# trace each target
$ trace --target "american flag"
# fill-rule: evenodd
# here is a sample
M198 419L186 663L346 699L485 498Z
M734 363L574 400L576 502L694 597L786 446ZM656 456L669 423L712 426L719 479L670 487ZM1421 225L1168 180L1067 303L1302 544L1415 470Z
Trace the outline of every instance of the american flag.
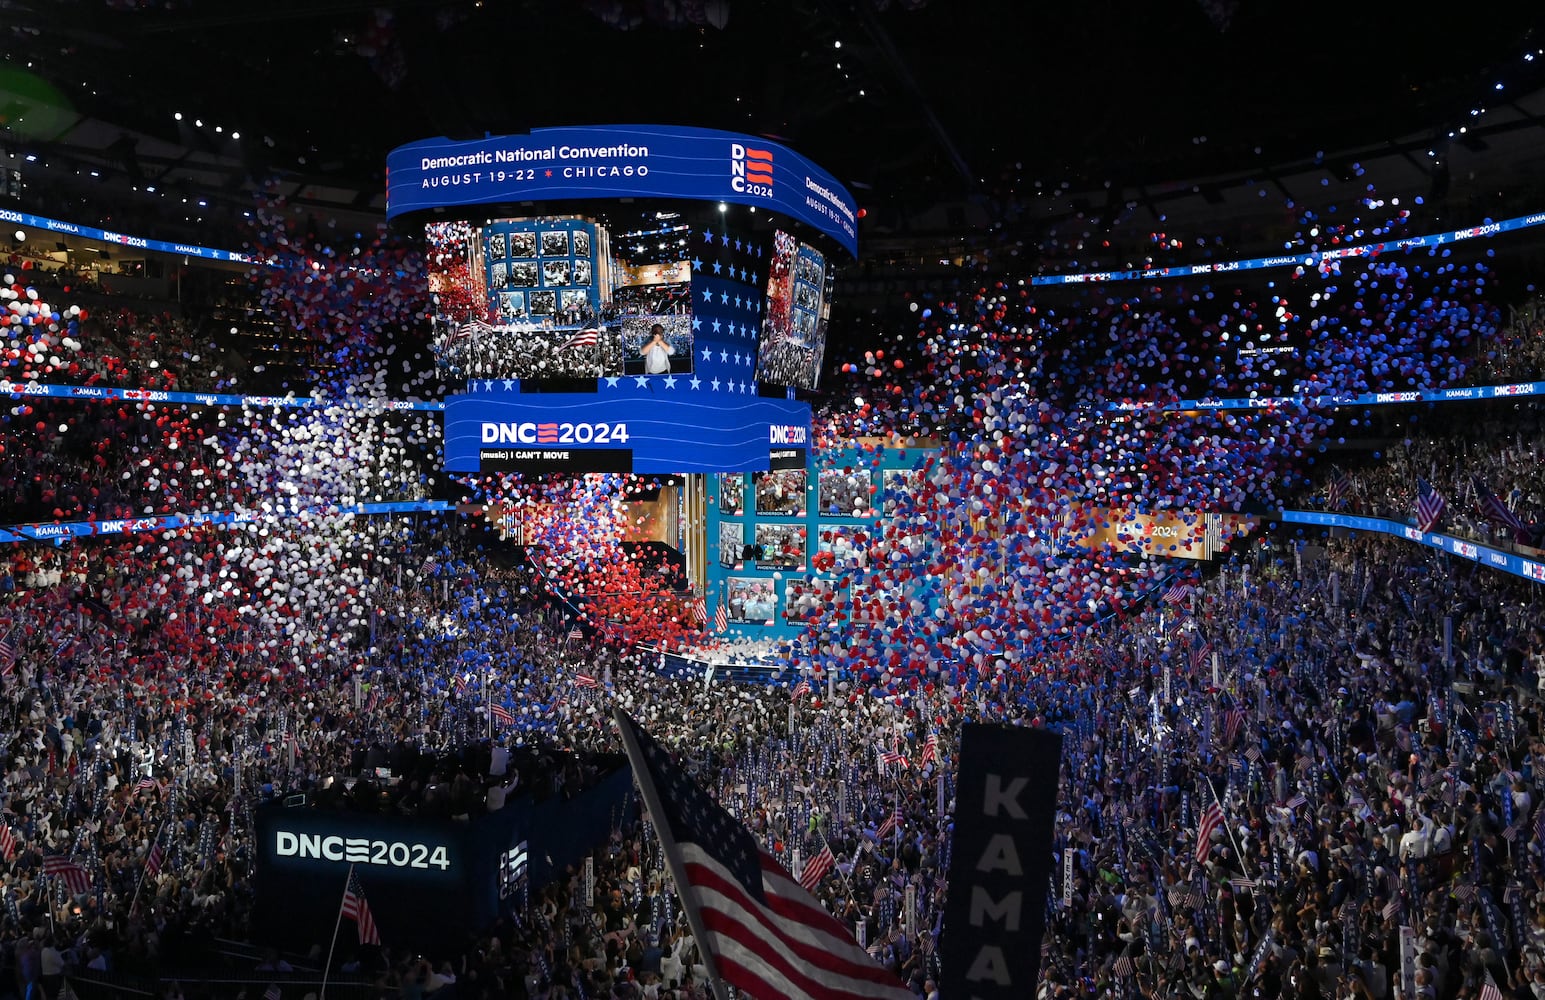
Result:
M468 687L469 682L466 676L459 673L455 677L454 682L458 693L465 693Z
M568 641L582 641L585 635L582 629L577 624L571 628L567 634Z
M277 984L270 984L265 991L263 995L263 1000L282 1000L282 992L280 988Z
M808 892L813 893L819 885L821 881L835 866L835 857L830 849L829 845L823 845L822 850L806 864L801 872L799 880L801 886Z
M154 876L160 871L164 861L165 853L161 844L158 842L153 845L148 854L145 865L145 875Z
M14 668L18 653L18 648L12 637L13 632L8 632L0 641L0 676L8 675Z
M1253 892L1257 887L1257 880L1246 878L1235 878L1228 881L1233 890L1237 892Z
M673 764L659 745L619 710L615 714L638 781L675 879L681 901L701 932L698 941L713 971L727 984L756 997L799 997L814 1000L913 1000L913 994L873 960L800 884L758 846L752 835Z
M1469 883L1462 883L1452 888L1452 894L1456 901L1463 903L1467 902L1475 897L1477 892L1475 884Z
M1535 836L1538 841L1545 845L1545 804L1543 804L1536 810L1535 823Z
M1472 477L1478 503L1481 511L1487 519L1500 523L1517 533L1529 534L1530 530L1528 525L1496 495L1484 487L1478 478Z
M726 630L728 626L727 610L722 598L715 611L715 631L722 632Z
M920 757L921 764L925 765L931 762L937 761L938 753L938 737L936 732L930 732L924 742Z
M44 874L61 877L72 894L82 894L88 892L90 887L90 880L86 869L69 858L61 855L45 856L43 866Z
M1418 529L1424 533L1432 532L1446 511L1446 499L1424 480L1417 479L1418 493L1416 504L1416 519Z
M1301 792L1288 799L1284 806L1291 811L1307 804L1308 800Z
M910 764L906 756L898 750L882 752L880 755L880 762L888 765L893 764L897 764L904 768L910 767Z
M1227 746L1232 745L1236 738L1246 718L1246 713L1241 709L1235 708L1226 711L1223 715L1224 733L1223 743Z
M577 347L593 347L597 345L600 337L600 331L596 329L586 329L578 332L558 348L559 351Z
M0 824L0 856L7 864L13 859L16 852L17 844L13 833L8 825Z
M1505 1000L1489 969L1485 973L1485 980L1478 996L1478 1000Z
M1203 811L1199 823L1196 850L1196 860L1199 864L1205 861L1210 850L1211 838L1212 833L1223 826L1225 822L1225 817L1220 803L1214 798Z
M891 811L887 816L882 824L876 832L876 838L882 840L898 829L902 819L899 806Z
M1199 672L1203 669L1212 650L1212 644L1205 640L1191 649L1190 661L1193 671Z
M799 683L793 689L791 697L794 699L809 695L812 689L808 679L801 679Z
M1352 491L1353 482L1350 475L1344 471L1339 471L1329 484L1328 493L1328 505L1332 508L1339 508Z
M1252 745L1244 749L1243 754L1251 763L1255 763L1261 759L1262 753L1257 746Z
M142 778L135 784L136 791L146 791L159 790L158 783L151 777L147 776Z
M1118 957L1112 967L1112 974L1118 977L1128 978L1135 975L1135 967L1132 959L1130 955L1124 953Z
M489 710L493 718L502 724L507 725L513 724L514 720L513 714L499 705L490 705Z
M1192 590L1191 586L1183 582L1176 582L1163 593L1162 600L1166 603L1173 605L1179 605L1185 603L1190 597Z
M599 685L594 677L583 673L575 674L574 683L577 687L595 688Z
M699 596L694 601L692 607L692 620L699 625L705 625L708 619L706 605L706 598Z
M1402 904L1401 897L1397 894L1386 904L1382 911L1383 918L1387 921L1393 919L1400 911Z
M341 907L342 915L355 921L357 925L359 943L377 945L382 943L371 912L357 877L351 865Z

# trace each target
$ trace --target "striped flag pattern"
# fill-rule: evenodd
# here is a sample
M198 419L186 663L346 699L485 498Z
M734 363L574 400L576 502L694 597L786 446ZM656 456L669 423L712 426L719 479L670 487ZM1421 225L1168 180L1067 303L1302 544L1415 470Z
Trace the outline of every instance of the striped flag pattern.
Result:
M813 893L819 885L821 881L835 866L835 857L830 849L829 845L825 845L820 852L806 864L800 874L799 883L808 892Z
M370 909L356 875L351 867L347 881L342 904L342 915L357 922L359 944L379 945L381 940Z
M912 993L870 957L808 891L758 846L755 838L672 762L662 748L619 710L615 713L632 765L677 885L678 894L714 972L729 985L754 997L798 997L813 1000L914 1000Z
M574 683L577 687L594 688L598 687L598 683L594 677L583 673L575 674Z
M0 641L0 675L8 675L14 668L18 653L18 648L12 637L12 633L8 632Z
M1225 817L1220 804L1215 797L1203 811L1199 823L1196 850L1196 860L1199 864L1205 862L1210 850L1211 836L1214 831L1222 827L1225 821Z
M84 867L67 857L61 855L45 856L43 866L44 874L62 878L71 893L78 895L88 892L90 887L89 875Z
M489 711L494 719L504 725L511 725L514 721L514 715L500 705L491 705Z
M1434 530L1446 511L1446 500L1430 483L1418 478L1418 494L1416 504L1416 519L1418 529L1424 533L1428 533Z
M14 859L17 848L17 844L14 834L8 825L0 824L0 859L7 863Z
M558 347L559 351L580 347L594 347L599 343L600 331L592 328L579 331L567 341Z

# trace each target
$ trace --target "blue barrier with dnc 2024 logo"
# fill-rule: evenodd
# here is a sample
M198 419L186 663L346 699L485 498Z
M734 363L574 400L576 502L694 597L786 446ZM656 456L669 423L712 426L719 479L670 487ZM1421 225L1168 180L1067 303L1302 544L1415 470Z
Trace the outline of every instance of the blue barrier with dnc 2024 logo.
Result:
M507 202L654 197L724 202L752 206L799 220L832 238L856 256L857 205L852 195L832 175L795 151L763 138L710 129L648 125L542 128L525 135L495 136L463 142L446 138L421 140L390 151L387 161L387 219L426 209Z

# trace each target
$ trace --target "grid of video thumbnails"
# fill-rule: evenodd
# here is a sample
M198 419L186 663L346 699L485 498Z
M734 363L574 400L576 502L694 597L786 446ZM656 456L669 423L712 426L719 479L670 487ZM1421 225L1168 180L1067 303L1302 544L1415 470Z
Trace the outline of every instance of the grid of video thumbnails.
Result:
M454 378L542 380L691 373L693 360L692 273L688 252L689 225L667 213L653 212L607 218L573 215L430 223L426 227L429 282L434 305L434 351L440 367Z

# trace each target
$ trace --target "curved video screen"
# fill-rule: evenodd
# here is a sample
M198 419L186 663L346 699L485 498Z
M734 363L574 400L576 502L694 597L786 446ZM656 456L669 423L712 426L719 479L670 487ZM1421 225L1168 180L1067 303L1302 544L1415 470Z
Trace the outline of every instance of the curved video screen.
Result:
M779 230L775 234L766 292L766 306L759 349L757 379L763 382L812 390L817 387L825 351L835 273L825 254L789 233Z

